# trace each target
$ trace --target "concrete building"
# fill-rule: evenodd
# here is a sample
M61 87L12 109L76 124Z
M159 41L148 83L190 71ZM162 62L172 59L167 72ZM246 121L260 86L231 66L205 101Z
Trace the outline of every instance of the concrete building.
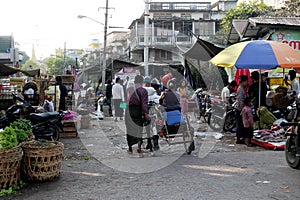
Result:
M161 74L167 73L169 71L164 67L169 66L173 66L173 68L178 68L182 67L183 59L181 53L190 48L196 41L195 35L204 38L214 35L221 25L219 24L223 11L227 11L228 9L236 6L237 0L223 0L212 6L211 2L153 2L149 3L149 26L147 27L149 52L149 75L158 77L157 70ZM144 59L144 49L145 45L144 38L145 27L144 20L145 15L142 15L142 17L133 21L129 27L130 31L130 48L128 49L130 52L130 61L143 65ZM143 70L140 71L143 75Z

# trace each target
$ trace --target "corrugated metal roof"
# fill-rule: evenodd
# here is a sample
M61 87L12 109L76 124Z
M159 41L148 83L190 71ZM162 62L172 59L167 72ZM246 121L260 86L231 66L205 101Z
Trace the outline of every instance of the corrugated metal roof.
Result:
M266 18L256 17L254 18L249 18L249 22L252 24L256 26L258 24L276 25L294 26L300 26L300 17L285 17L279 18L281 17L273 18Z

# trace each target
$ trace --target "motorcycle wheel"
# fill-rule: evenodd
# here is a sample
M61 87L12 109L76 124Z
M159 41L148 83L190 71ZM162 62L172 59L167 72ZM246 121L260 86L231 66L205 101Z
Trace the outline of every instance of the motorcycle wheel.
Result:
M207 124L210 125L211 119L212 114L210 113L208 113L204 115L204 119Z
M198 120L200 120L200 116L201 117L199 109L195 108L193 110L195 119Z
M300 157L296 157L296 137L289 137L286 142L285 149L285 157L288 164L291 168L298 169L300 168Z
M213 114L211 114L210 118L209 123L208 123L211 129L215 131L220 131L222 128L221 124L220 124L222 120L218 119L218 117L217 117Z
M235 120L235 113L233 112L229 112L231 113L228 113L225 117L223 130L226 131L231 131L235 126L236 125Z
M58 141L60 138L60 133L58 129L56 128L53 130L53 134L52 138L54 141Z

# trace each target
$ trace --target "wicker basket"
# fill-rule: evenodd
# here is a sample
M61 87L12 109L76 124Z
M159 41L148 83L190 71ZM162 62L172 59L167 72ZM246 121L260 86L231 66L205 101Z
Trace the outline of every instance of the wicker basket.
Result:
M20 177L20 165L23 153L21 146L19 144L19 146L9 149L0 149L0 189L8 188L14 184L16 185L19 183Z
M59 177L61 169L61 165L63 149L64 148L63 143L59 142L45 142L48 143L52 143L52 146L46 146L48 145L42 146L36 144L40 141L36 141L32 142L29 142L22 145L23 150L24 154L22 162L22 172L26 179L30 181L51 181Z

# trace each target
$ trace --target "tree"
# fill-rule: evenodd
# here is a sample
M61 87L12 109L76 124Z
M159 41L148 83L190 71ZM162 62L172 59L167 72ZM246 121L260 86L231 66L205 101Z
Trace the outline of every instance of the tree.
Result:
M22 61L18 64L20 64L20 66L24 65L26 62L27 61L31 58L26 54L27 53L23 51L19 51L19 55L23 56L22 57Z
M37 62L32 60L28 60L22 65L21 69L27 71L25 70L38 69L40 68L40 64ZM31 66L32 68L29 67Z
M221 23L224 33L229 33L231 25L233 19L247 19L251 17L265 16L274 11L273 7L268 6L262 2L258 2L257 0L253 1L251 1L247 3L243 1L235 8L231 8L227 13L225 13L221 21Z
M300 0L288 0L290 1L285 1L285 7L283 7L280 9L279 9L272 13L270 13L270 16L277 17L300 17L300 8L299 10L300 4Z
M51 75L62 75L64 70L64 61L63 57L59 56L55 57L49 57L44 60L44 62L48 70L48 74ZM73 58L67 57L66 58L66 67L70 65L75 65L75 61L76 62Z

